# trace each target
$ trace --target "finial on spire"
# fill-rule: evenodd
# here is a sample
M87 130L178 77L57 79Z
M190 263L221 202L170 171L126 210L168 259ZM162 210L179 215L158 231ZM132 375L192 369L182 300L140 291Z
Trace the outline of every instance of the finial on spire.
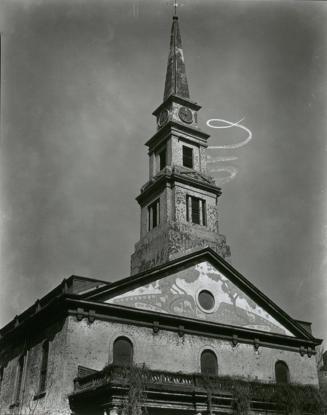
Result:
M174 0L174 5L173 3L174 9L174 17L176 18L177 17L178 19L177 12L177 7L180 5L175 1L177 0Z
M182 3L178 3L177 0L170 0L167 4L172 6L173 8L173 20L178 20L177 12L177 8L183 6L183 4Z

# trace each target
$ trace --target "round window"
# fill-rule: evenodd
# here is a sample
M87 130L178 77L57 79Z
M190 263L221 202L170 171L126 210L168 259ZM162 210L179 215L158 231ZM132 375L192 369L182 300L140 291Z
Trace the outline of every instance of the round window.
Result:
M213 309L215 304L215 300L213 295L210 291L206 290L202 290L198 295L198 300L200 305L205 311L209 311Z

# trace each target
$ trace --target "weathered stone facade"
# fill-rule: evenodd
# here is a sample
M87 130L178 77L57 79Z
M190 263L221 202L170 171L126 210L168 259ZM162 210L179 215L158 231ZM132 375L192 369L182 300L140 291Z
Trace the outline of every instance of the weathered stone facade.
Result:
M40 341L29 348L26 361L24 386L19 406L10 408L12 401L17 363L22 350L22 345L8 355L9 360L5 368L0 398L1 406L0 415L22 413L41 415L48 414L69 415L71 411L67 397L74 389L74 380L78 373L78 365L101 371L107 364L113 363L113 342L120 336L127 337L133 343L134 361L138 366L145 363L148 368L153 370L189 373L200 373L200 357L203 350L208 349L213 350L217 356L219 376L233 376L249 380L259 380L263 382L275 382L275 364L279 359L288 363L292 383L318 385L316 365L314 357L302 356L297 352L260 347L257 351L251 344L239 344L235 346L230 342L206 337L187 335L180 337L177 333L161 330L155 334L152 329L130 325L98 320L91 323L85 318L79 321L72 315L58 326L49 328L45 333L40 333ZM33 398L37 395L40 366L40 353L42 342L50 333L49 374L47 382L47 390L44 396L36 400Z
M218 198L221 192L211 177L207 175L206 152L208 135L199 129L197 113L201 106L190 100L179 30L176 15L173 22L164 101L155 112L159 129L147 143L149 150L149 180L143 187L137 200L141 208L141 233L131 260L131 277L110 283L87 278L72 276L0 330L0 415L115 415L122 414L129 392L135 385L127 373L142 368L152 374L142 386L148 393L140 407L146 407L150 415L221 413L232 414L235 401L234 379L275 391L278 385L276 363L281 363L287 368L288 378L282 382L308 387L317 395L318 379L314 348L322 341L313 337L309 323L294 320L264 295L226 261L231 255L224 236L219 233L219 219ZM209 375L213 380L208 390L208 373L202 364L203 355L208 352L215 359L217 370ZM261 399L260 413L280 414L284 409L267 399ZM248 414L259 413L256 395L250 395ZM118 346L117 338L128 344L129 355ZM321 383L326 384L325 366L320 372ZM208 296L212 302L208 307Z
M168 261L182 255L190 252L195 249L199 249L208 246L223 257L227 259L230 255L230 250L224 235L219 234L218 221L218 196L207 190L201 189L198 190L188 184L180 183L173 181L163 186L162 191L159 195L154 195L145 206L141 207L141 239L135 246L135 251L131 259L131 274L135 274ZM206 224L203 225L191 223L187 221L186 210L187 196L195 196L200 198L205 201L206 207ZM160 199L160 222L158 226L148 231L148 207L156 199Z
M4 368L0 394L0 415L15 414L24 414L28 415L35 414L70 414L69 405L67 400L66 381L70 382L71 380L67 378L68 373L66 368L67 362L64 357L67 351L67 336L68 320L63 320L51 325L37 334L26 335L24 339L13 347L11 345L1 350L0 364ZM39 388L41 365L42 349L42 345L45 340L49 340L49 350L48 369L45 393L40 393ZM18 399L16 399L18 360L23 355L25 356L21 390Z

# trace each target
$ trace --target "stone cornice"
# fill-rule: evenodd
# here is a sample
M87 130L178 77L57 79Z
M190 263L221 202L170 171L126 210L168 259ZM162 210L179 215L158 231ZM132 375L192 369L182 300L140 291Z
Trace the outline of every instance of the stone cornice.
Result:
M195 102L189 99L188 99L172 94L161 104L154 110L152 114L156 117L164 107L165 109L170 103L175 102L188 107L193 110L198 111L202 107Z
M153 268L119 281L114 282L111 286L106 289L96 291L87 298L91 299L95 298L98 299L118 294L139 286L150 283L156 280L186 267L197 263L200 261L208 261L215 266L222 272L237 286L249 296L254 301L268 312L278 321L282 324L298 338L301 338L320 343L322 340L316 339L295 320L282 310L230 264L210 248L207 247Z
M46 312L51 314L53 308L55 308L57 303L60 302L65 294L77 295L79 294L74 294L74 285L76 281L82 281L93 282L93 292L97 284L103 288L104 285L108 286L111 282L90 278L73 275L68 278L63 280L60 284L43 297L41 299L37 299L34 304L27 309L22 314L18 315L6 325L0 329L0 341L10 334L14 332L18 333L22 327L27 325L31 322L37 322L39 318L42 320ZM83 292L84 296L89 290L84 290Z
M199 129L171 120L163 127L156 132L145 144L147 146L152 150L159 144L160 144L172 134L178 136L179 133L184 133L189 135L190 139L197 141L200 144L205 147L207 147L207 139L211 136L204 132ZM188 137L181 136L181 138L188 139Z
M150 200L158 189L166 185L166 183L182 183L203 190L213 193L219 197L222 193L220 188L213 184L195 179L185 174L176 173L173 171L164 173L151 182L148 183L142 190L139 196L136 197L136 199L141 206L148 200Z
M294 337L217 323L192 319L185 317L126 307L114 304L110 304L97 300L82 299L80 295L62 293L56 297L36 315L32 315L21 323L18 327L13 327L5 333L0 342L3 349L9 346L16 339L21 339L38 332L52 323L70 315L75 316L78 321L85 319L92 323L96 320L100 320L140 326L150 328L157 331L162 330L177 332L180 337L186 334L215 338L231 342L234 346L239 343L251 344L255 347L267 347L293 351L311 355L315 354L314 347L321 344L322 340L309 337Z
M298 352L303 354L308 353L311 355L315 354L314 347L322 342L321 340L287 336L285 335L266 332L206 321L197 320L185 317L138 309L95 301L77 299L65 297L68 305L68 313L75 316L79 320L89 317L91 309L94 319L134 325L150 328L157 331L162 330L177 332L179 336L192 335L221 339L235 344L242 343L250 344L256 347L265 347L274 348Z
M2 329L0 343L1 347L8 346L15 339L25 337L37 332L46 327L52 322L58 321L69 314L75 315L78 320L85 318L91 323L96 319L139 325L145 327L153 327L154 324L159 325L159 329L174 331L180 333L199 335L252 344L257 346L279 348L296 351L302 354L314 354L314 347L321 344L322 340L315 338L309 333L295 320L290 317L233 268L231 265L209 248L204 248L139 274L120 280L101 288L95 288L92 292L81 295L70 292L68 281L72 281L72 277L61 284ZM230 279L255 301L262 306L290 330L295 337L239 327L204 321L150 311L103 303L104 299L109 298L132 288L154 281L180 269L203 260L209 261L217 266L227 274Z

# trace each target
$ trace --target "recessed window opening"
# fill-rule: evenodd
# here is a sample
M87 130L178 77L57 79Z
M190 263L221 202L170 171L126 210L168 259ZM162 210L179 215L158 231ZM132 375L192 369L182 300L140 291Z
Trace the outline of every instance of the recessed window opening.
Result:
M148 210L148 229L149 231L154 228L158 226L160 222L160 202L158 198L156 201L149 205Z
M204 350L201 355L201 374L208 376L218 376L218 364L216 354L211 350Z
M213 309L215 304L215 300L213 295L210 291L206 290L201 290L198 296L198 300L200 305L204 310L209 311Z
M42 354L41 363L40 374L39 391L40 393L45 391L46 390L46 386L48 367L49 345L49 341L45 341L42 346Z
M133 358L133 346L130 340L125 337L120 337L115 340L113 347L113 364L119 366L129 366L132 364Z
M193 150L191 147L183 146L182 150L183 152L183 166L190 168L193 168Z
M276 383L280 383L285 384L289 383L289 369L287 365L284 361L277 361L275 365L275 377Z
M195 224L199 224L205 226L206 226L206 204L205 200L195 197L187 195L186 202L186 211L187 221Z
M167 163L167 162L166 158L167 160L166 154L167 152L165 147L159 154L159 166L160 170L161 170L166 167Z
M22 385L23 373L24 369L25 355L23 355L19 358L18 362L16 376L16 380L14 398L14 403L19 402L20 394Z

